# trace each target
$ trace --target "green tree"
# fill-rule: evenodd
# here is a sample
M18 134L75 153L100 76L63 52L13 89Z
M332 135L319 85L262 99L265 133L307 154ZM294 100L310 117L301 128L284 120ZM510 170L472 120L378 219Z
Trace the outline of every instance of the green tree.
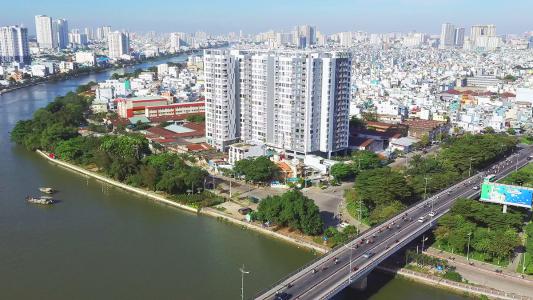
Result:
M269 221L280 226L287 226L291 228L300 230L304 233L310 235L316 235L322 233L323 222L320 217L319 209L313 201L303 195L300 191L294 190L290 190L282 195L268 197L262 200L255 215L257 219L264 222Z
M489 134L494 134L495 132L495 131L492 127L488 126L490 127L485 127L483 130L484 133Z
M276 164L271 161L268 157L264 156L260 156L255 158L249 158L237 161L233 169L235 174L243 175L247 181L258 182L267 182L275 178L278 174L279 169Z
M348 179L353 178L354 174L353 168L350 164L342 163L344 162L340 162L333 165L330 170L330 173L336 180L340 181Z

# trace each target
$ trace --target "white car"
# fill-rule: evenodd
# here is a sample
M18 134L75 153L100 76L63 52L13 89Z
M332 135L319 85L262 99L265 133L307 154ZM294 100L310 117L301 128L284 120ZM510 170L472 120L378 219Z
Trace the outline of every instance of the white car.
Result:
M478 186L474 186L473 189L475 190L479 190L479 187Z
M436 214L436 212L434 211L432 211L428 214L430 217L434 217Z
M419 218L418 221L418 222L422 223L425 222L425 216L424 218L423 216Z

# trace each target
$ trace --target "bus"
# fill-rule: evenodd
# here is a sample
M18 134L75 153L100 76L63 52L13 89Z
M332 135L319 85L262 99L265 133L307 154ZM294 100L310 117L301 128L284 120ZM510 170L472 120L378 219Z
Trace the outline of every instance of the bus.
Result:
M490 174L492 175L487 176L484 178L484 182L494 182L495 180L496 179L494 174Z

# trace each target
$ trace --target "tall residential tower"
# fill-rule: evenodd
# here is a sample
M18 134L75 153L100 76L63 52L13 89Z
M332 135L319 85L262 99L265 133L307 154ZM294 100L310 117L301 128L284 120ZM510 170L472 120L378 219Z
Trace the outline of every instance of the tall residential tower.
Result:
M27 32L27 28L16 26L8 26L4 27L0 27L0 64L4 63L15 62L19 62L29 64L31 60L29 50Z
M348 146L348 133L350 90L351 54L343 52L300 51L256 51L226 50L205 50L204 55L204 66L206 90L206 134L208 143L220 150L225 150L228 145L237 141L253 141L263 143L275 150L296 156L320 152L328 156L335 152L344 151Z
M35 18L36 31L37 41L39 48L46 49L52 49L56 47L56 42L57 40L54 35L54 30L51 17L44 15L36 15Z

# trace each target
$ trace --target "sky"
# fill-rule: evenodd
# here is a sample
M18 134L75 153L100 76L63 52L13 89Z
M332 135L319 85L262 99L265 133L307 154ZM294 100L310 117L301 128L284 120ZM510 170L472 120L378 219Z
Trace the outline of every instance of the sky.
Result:
M127 1L99 0L82 1L76 0L20 0L16 1L3 1L0 12L0 26L22 24L26 26L32 34L35 30L34 16L40 14L48 15L54 18L66 18L69 22L69 29L109 25L118 30L171 32L176 31L188 32L205 31L216 34L242 30L246 33L256 33L271 30L290 30L294 25L303 24L316 25L319 31L328 34L344 31L363 31L375 33L413 31L438 34L442 23L448 22L467 29L474 24L496 24L498 34L521 33L533 30L533 0L341 0L174 0L131 0Z

